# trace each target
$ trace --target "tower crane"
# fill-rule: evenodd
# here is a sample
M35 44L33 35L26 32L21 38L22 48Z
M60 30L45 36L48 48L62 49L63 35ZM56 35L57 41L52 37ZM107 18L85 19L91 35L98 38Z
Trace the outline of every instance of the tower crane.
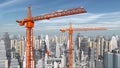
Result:
M38 16L32 17L30 6L28 6L28 16L22 20L16 20L16 22L18 22L20 26L25 26L26 28L26 68L34 68L34 54L33 50L34 52L33 39L33 34L34 22L36 21L43 20L47 19L47 20L51 18L55 18L58 17L71 15L85 13L86 11L83 7L79 8L74 8L66 10L59 11L51 13Z
M72 37L73 31L86 31L99 30L105 30L107 29L103 27L93 28L72 28L72 26L71 22L69 28L65 29L60 29L60 31L64 33L64 32L68 32L69 37L68 35L69 45L69 46L68 53L69 51L68 56L68 68L72 68Z

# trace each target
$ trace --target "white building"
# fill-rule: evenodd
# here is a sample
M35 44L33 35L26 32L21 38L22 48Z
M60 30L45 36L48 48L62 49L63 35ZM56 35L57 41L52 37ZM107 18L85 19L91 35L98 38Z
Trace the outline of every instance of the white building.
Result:
M47 51L51 52L50 51L50 48L49 39L48 35L46 35L45 40L47 47Z
M116 48L118 48L117 43L117 38L114 36L112 36L109 47L109 51L111 51L115 49Z
M58 43L56 46L56 53L55 55L58 59L60 56L60 45Z

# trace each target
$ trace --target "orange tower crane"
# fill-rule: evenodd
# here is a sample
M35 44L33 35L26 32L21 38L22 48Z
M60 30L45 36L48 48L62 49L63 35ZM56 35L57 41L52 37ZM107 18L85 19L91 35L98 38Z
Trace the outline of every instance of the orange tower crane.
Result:
M73 31L85 31L98 30L105 30L107 29L103 27L93 28L72 28L72 25L71 22L69 28L65 29L60 29L60 31L64 33L64 32L68 32L69 38L68 36L69 42L69 46L68 53L69 51L68 58L68 68L72 68L72 37Z
M18 22L20 26L26 26L26 68L34 68L34 54L33 50L34 52L33 39L33 35L34 21L42 20L58 17L65 16L77 14L85 13L87 11L83 8L74 8L66 10L60 11L55 12L47 14L34 17L32 17L30 6L28 6L28 16L22 20L21 21L17 20L15 21Z

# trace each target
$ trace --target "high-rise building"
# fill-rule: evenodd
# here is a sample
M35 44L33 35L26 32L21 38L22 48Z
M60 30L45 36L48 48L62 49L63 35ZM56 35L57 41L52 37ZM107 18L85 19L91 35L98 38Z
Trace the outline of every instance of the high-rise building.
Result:
M80 33L78 33L76 38L76 42L75 42L78 50L80 46L80 44L81 38L80 40L81 36L80 38Z
M86 37L84 37L81 41L80 45L80 49L82 49L83 50L85 55L88 55L88 53L90 42L90 38Z
M11 58L15 58L16 49L15 46L15 42L18 40L12 39L10 41L11 45L10 43L11 48L10 46L11 50Z
M56 53L55 55L58 59L60 56L60 45L58 43L56 46Z
M15 39L11 39L10 41L11 45L10 43L11 48L10 46L11 49L16 46L15 45L16 40Z
M10 49L10 38L8 33L6 31L3 35L3 38L2 38L5 42L5 47L6 51L9 51Z
M45 37L46 47L47 45L47 51L51 52L50 51L50 47L49 38L47 34Z
M118 49L114 49L116 50L113 50L113 52L106 52L104 55L104 67L107 68L120 68L120 54Z
M95 60L94 57L94 48L89 48L89 54L88 52L89 60L90 61L94 61Z
M95 68L95 61L94 63L95 59L94 56L95 56L94 52L95 54L94 49L95 48L89 48L88 57L89 55L89 68Z
M10 61L10 54L11 56L10 49L10 38L8 33L6 32L5 32L2 37L4 38L2 38L4 41L5 49L6 51L6 55L9 63Z
M55 40L56 48L55 52L56 54L55 55L58 59L60 56L60 52L61 54L60 49L60 43L58 43L58 38L59 37L55 36Z
M100 55L100 38L98 36L96 39L96 59L98 59Z
M120 53L116 53L114 54L113 63L113 68L120 68Z
M3 40L0 40L0 68L8 68L8 61L6 55L5 44Z
M19 37L19 38L17 36L13 37L10 41L11 45L10 43L11 47L10 48L12 49L11 58L12 58L16 57L12 55L15 55L12 53L14 53L20 56L20 58L22 58L24 54L25 50L26 42L24 37L22 36Z
M104 54L104 61L103 59L104 63L104 68L113 68L113 53L107 52L105 53Z
M118 40L118 47L120 50L120 37Z
M110 45L109 43L110 47L110 52L116 48L118 48L117 42L117 38L114 36L113 35L110 41Z
M105 41L103 37L101 37L100 46L100 56L103 56L104 45L104 41Z
M24 54L26 47L25 49L26 45L26 44L25 40L20 40L20 52L19 53L21 58L22 56L23 58Z
M110 45L108 43L110 42L107 40L105 40L104 45L104 52L107 52L109 49L108 45Z

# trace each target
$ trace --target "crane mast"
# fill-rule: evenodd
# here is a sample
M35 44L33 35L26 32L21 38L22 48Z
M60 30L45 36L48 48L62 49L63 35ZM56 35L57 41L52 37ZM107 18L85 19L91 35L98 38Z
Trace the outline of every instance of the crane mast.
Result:
M72 68L72 37L73 31L86 31L99 30L105 30L107 29L103 27L93 28L72 28L72 25L71 22L69 28L65 29L60 29L60 31L64 33L64 32L68 32L69 37L68 35L69 44L68 55L68 68Z
M26 26L26 68L34 68L34 52L33 39L33 35L34 21L44 20L47 19L59 17L64 16L72 15L77 14L86 13L86 10L83 8L74 8L67 10L59 11L47 14L34 17L32 17L30 6L28 6L28 14L27 18L23 18L25 19L18 21L20 20L16 20L16 22L18 22L20 26ZM71 37L72 39L72 36Z

